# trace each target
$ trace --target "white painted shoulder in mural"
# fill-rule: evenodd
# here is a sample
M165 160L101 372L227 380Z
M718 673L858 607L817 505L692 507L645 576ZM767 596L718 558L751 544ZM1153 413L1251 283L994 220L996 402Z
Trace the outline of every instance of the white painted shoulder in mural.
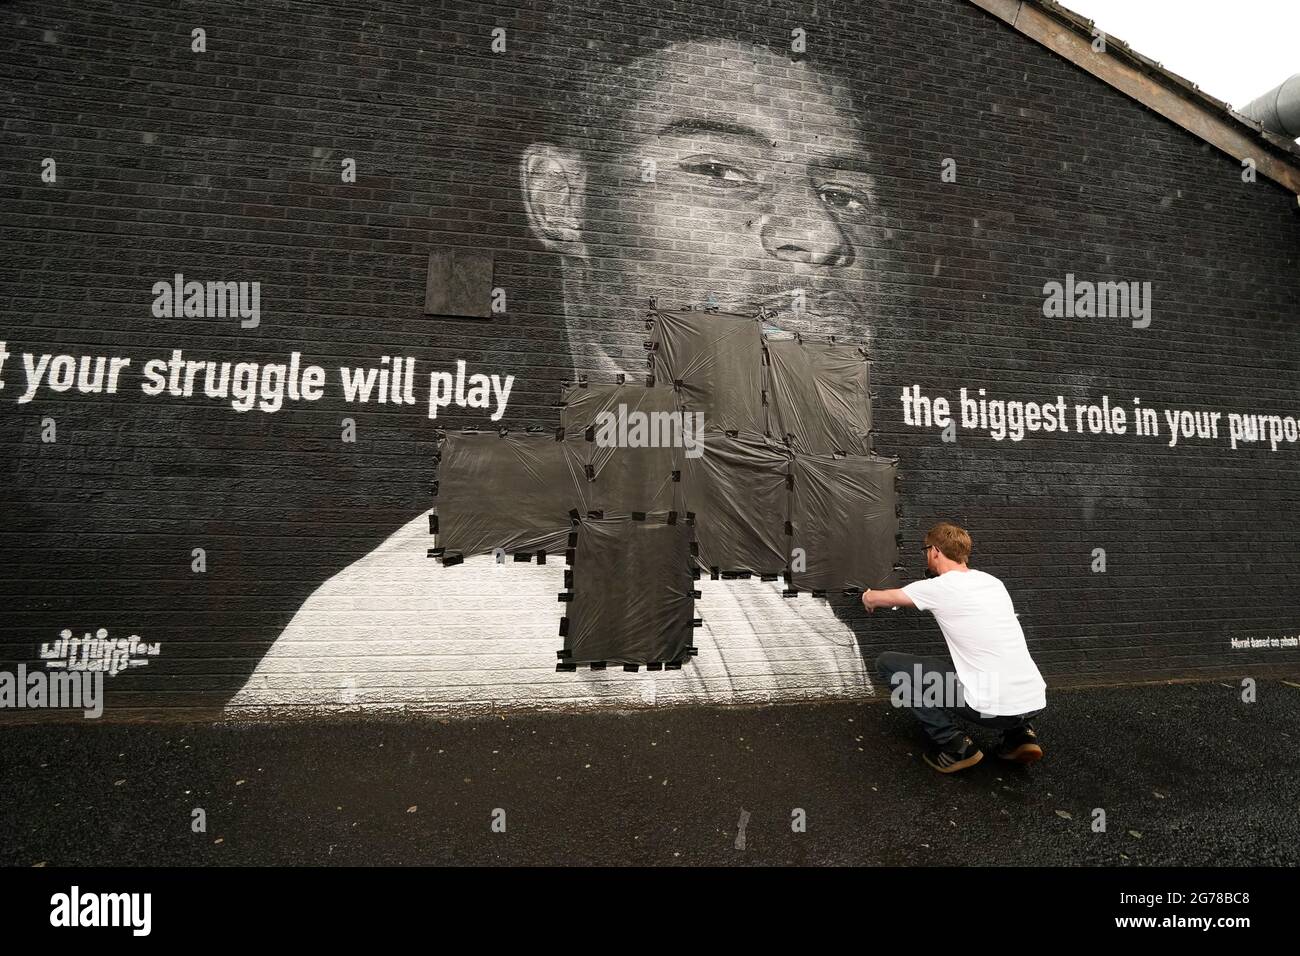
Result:
M700 580L696 613L705 623L694 635L699 655L675 671L556 671L564 575L563 557L552 557L545 565L509 561L499 565L487 554L448 568L426 554L431 542L425 513L396 531L376 549L324 583L309 597L226 708L229 715L247 716L286 709L390 709L472 713L519 707L638 706L689 701L754 702L869 695L874 692L851 628L836 617L823 599L782 597L780 582Z

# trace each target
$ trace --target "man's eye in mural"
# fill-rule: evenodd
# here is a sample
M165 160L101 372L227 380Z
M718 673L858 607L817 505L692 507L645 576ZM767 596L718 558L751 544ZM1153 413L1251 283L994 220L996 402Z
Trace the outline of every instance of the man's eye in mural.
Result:
M870 202L869 198L864 192L845 186L823 184L818 190L820 197L825 204L833 208L855 215L865 213L866 209Z
M704 178L713 187L730 189L757 185L756 178L738 166L724 160L710 157L692 157L679 163L678 168L690 174Z

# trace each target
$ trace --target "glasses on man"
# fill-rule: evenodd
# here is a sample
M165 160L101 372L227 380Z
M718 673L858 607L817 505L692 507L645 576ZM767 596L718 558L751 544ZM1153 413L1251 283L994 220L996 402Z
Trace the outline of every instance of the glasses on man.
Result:
M922 548L923 554L928 555L929 551L936 546L928 545Z

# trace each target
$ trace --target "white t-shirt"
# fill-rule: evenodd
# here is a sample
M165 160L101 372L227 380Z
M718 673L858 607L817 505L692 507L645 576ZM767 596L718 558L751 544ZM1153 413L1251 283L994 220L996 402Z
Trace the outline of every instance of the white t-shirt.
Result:
M1009 594L1000 580L987 573L973 569L964 571L952 570L933 578L916 581L901 588L920 611L931 610L939 624L951 654L967 706L985 715L1018 715L1046 708L1045 683L1030 654Z
M614 665L603 671L556 672L556 651L564 645L557 626L565 608L556 598L564 589L565 557L554 555L543 565L527 562L497 564L491 555L478 555L450 568L426 556L431 543L427 514L419 514L372 551L322 584L306 601L226 708L231 715L286 711L296 706L327 709L426 710L441 713L487 713L510 707L530 708L619 707L690 702L739 703L872 696L875 691L853 625L839 618L825 598L784 598L782 581L701 578L694 586L702 593L694 612L704 620L692 637L699 653L676 670L626 672Z

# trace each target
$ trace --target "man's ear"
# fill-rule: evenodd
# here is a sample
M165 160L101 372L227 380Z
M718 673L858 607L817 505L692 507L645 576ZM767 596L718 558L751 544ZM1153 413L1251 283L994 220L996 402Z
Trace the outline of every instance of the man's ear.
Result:
M565 255L586 258L587 252L582 236L582 221L585 198L586 168L577 151L539 142L525 149L520 162L521 189L529 225L534 234L547 248Z

